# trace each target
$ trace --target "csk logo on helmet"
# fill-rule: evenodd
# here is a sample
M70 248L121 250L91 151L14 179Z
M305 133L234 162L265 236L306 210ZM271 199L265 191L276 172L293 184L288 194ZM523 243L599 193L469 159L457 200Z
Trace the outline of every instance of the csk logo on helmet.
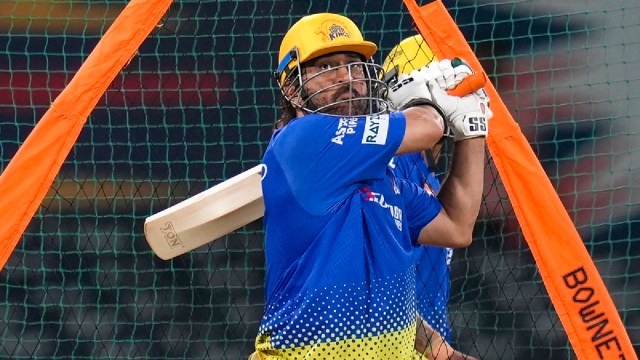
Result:
M350 37L349 33L347 32L345 28L337 24L334 24L329 27L329 36L330 40L334 40L335 38L343 36L346 37Z
M398 48L398 49L389 54L386 60L385 59L385 63L393 63L398 57L403 56L404 53L402 49L400 48Z
M349 38L351 37L349 33L345 28L345 27L339 24L335 23L331 23L328 25L324 25L327 23L323 23L321 27L315 32L320 34L323 42L332 41L340 37L345 37Z

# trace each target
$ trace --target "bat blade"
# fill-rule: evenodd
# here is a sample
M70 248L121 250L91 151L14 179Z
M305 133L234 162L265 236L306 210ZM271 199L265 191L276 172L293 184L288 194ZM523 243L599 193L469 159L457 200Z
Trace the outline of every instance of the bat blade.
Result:
M261 182L263 165L258 165L194 196L149 217L145 220L144 231L147 241L156 255L164 260L168 260L216 240L231 232L256 220L264 215L264 203Z

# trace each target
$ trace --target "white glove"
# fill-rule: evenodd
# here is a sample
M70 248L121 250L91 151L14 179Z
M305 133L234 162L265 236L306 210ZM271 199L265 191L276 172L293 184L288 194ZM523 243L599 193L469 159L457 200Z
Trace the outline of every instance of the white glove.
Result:
M440 61L433 61L427 66L420 69L420 71L424 76L427 82L435 80L441 89L450 90L454 88L464 80L468 76L474 72L471 69L468 65L458 58L456 58L452 61L446 58Z
M493 115L488 105L488 97L483 89L462 97L449 95L446 91L442 89L435 79L428 83L432 95L432 99L441 109L445 116L445 120L453 136L455 141L478 137L485 137L488 133L488 121Z
M431 93L427 84L424 74L414 69L409 75L403 74L398 77L398 81L390 86L387 98L395 109L401 109L412 100L420 98L430 100L432 99Z

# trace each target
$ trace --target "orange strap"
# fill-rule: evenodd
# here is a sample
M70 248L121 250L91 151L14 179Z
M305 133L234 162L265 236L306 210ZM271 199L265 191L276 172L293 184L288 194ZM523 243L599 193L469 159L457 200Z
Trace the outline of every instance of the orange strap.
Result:
M4 267L8 259L48 190L77 138L90 113L115 77L134 55L141 44L165 13L172 1L168 0L132 0L125 8L99 42L68 85L56 99L32 131L0 176L0 217L2 221L0 228L0 269Z
M615 306L573 223L534 153L491 82L486 81L485 89L489 95L493 114L487 144L506 189L524 235L540 270L545 286L576 354L579 359L589 360L600 359L638 359ZM485 74L480 63L452 18L439 0L421 7L413 0L404 0L419 31L440 59L458 57L465 60L476 73Z

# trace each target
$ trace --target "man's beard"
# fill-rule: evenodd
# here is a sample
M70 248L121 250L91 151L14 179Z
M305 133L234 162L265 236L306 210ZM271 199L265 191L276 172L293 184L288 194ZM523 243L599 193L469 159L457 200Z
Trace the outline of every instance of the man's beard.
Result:
M325 101L318 96L322 94L322 91L317 93L306 100L306 107L313 112L317 112L326 114L346 116L353 116L368 115L372 113L371 104L372 99L363 95L356 90L352 89L348 86L344 86L339 88L331 97L329 100ZM351 93L350 98L339 99L342 95ZM326 102L323 104L320 102Z

